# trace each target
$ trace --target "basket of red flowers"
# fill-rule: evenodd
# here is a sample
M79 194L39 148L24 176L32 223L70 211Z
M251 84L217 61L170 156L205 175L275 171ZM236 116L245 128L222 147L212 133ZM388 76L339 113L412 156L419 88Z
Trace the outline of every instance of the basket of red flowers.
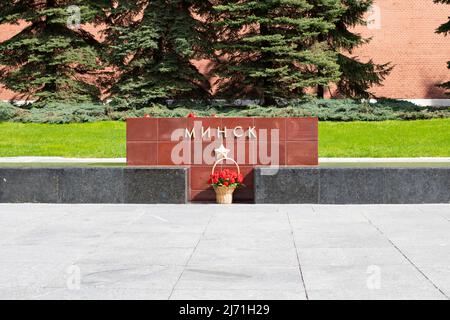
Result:
M243 186L243 177L240 171L239 165L235 161L231 159L225 159L233 161L236 165L237 171L232 170L228 169L221 170L216 172L215 169L218 163L224 159L219 159L214 165L208 182L214 189L216 193L216 202L219 204L232 204L233 200L233 194L236 189Z

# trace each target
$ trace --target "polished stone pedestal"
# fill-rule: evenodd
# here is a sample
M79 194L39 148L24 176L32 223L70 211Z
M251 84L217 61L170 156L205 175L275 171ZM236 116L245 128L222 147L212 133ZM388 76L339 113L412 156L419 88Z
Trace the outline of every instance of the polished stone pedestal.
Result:
M150 204L159 203L171 203L178 204L187 202L187 168L147 168L115 167L111 168L99 167L92 168L0 168L0 203L111 203L115 204L122 203Z
M255 203L292 203L331 204L409 204L432 203L450 203L450 167L438 168L320 168L290 167L276 170L267 168L255 168Z

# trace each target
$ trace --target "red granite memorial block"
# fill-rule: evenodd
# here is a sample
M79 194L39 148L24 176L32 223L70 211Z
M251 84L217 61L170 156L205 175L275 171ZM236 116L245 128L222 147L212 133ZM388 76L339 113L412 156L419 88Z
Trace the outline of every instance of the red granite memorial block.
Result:
M184 132L187 127L188 123L188 118L158 118L158 141L177 141L181 140L184 135Z
M127 164L133 166L154 166L158 165L158 159L157 154L158 144L157 142L139 141L128 141L126 146L127 152Z
M206 128L208 127L212 128L216 128L222 127L222 118L211 117L207 118L203 117L200 117L196 118L188 118L188 122L187 127L190 131L191 130L193 129L195 124L199 124L200 129L201 129L202 126ZM201 131L202 130L197 130L197 134L201 137ZM205 137L204 140L208 140Z
M202 190L209 186L206 185L211 173L211 166L192 166L190 170L190 185L191 189L196 190ZM212 191L212 186L211 189Z
M267 139L270 140L271 136L271 129L278 129L279 140L281 141L285 141L286 139L286 129L287 131L286 122L286 118L255 118L254 123L256 128L261 129L267 129L268 131L267 137L266 135L260 135L259 140L263 140Z
M286 118L286 128L287 128L286 132L287 136L286 141L318 141L318 118Z
M133 120L133 125L127 125L127 141L158 141L158 120L150 118L137 118Z
M313 166L318 165L318 118L220 118L212 117L210 118L136 118L127 120L127 165L132 166L180 166L189 167L189 193L191 201L214 201L215 195L214 190L206 184L216 157L215 150L223 144L229 151L229 157L235 160L239 163L246 187L235 192L235 200L246 202L254 200L253 179L253 173L255 166L269 166L275 168L279 166ZM218 165L217 169L228 168L236 168L230 160Z
M216 196L215 191L211 188L207 187L209 188L202 190L190 190L190 201L195 202L212 202L214 201Z
M317 141L287 141L286 144L286 165L290 166L309 165L318 165L318 145Z

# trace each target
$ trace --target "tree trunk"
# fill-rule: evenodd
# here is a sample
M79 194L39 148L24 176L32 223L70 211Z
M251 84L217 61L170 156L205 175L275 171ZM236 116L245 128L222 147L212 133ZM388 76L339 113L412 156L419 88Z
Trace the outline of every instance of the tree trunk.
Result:
M324 99L325 95L325 90L323 85L318 85L317 90L317 98L320 99Z
M266 107L275 105L276 101L272 96L268 96L266 92L266 88L270 85L270 81L267 80L267 78L263 78L260 82L260 86L262 91L261 98L262 102L261 104ZM265 68L271 68L271 55L268 53L261 53L261 59L263 62L261 65ZM264 23L260 23L260 35L265 36L270 34L269 27ZM268 10L261 10L258 15L260 17L265 17L269 14ZM263 44L264 47L267 44ZM271 46L268 43L267 46Z
M45 84L44 87L44 91L53 93L57 92L57 86L55 81L51 81L51 82ZM47 64L45 68L48 74L55 75L58 71L58 67L55 65L51 65ZM47 8L52 8L56 7L56 0L47 0L46 5ZM47 18L46 16L44 23L43 21L44 27L44 28L48 30L49 28L51 32L51 29L55 27L54 26L48 23Z
M317 98L320 99L324 99L324 97L325 89L323 85L318 85L317 88ZM325 35L321 34L318 37L318 42L323 42L327 40L327 38ZM318 70L317 75L320 76L322 75L322 71L319 67Z

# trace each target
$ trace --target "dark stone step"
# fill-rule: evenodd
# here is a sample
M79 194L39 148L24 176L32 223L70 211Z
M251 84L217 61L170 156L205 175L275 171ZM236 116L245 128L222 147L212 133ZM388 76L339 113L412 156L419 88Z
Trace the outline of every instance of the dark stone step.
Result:
M0 168L0 203L111 203L115 204L126 203L144 204L167 203L186 203L188 198L187 185L187 168L180 167L176 168L147 168L117 167L111 168L96 167L92 168Z
M433 203L450 203L450 167L439 168L317 168L284 167L276 171L269 168L255 168L255 202L262 204L274 203L279 204L283 203L342 204L410 204Z

